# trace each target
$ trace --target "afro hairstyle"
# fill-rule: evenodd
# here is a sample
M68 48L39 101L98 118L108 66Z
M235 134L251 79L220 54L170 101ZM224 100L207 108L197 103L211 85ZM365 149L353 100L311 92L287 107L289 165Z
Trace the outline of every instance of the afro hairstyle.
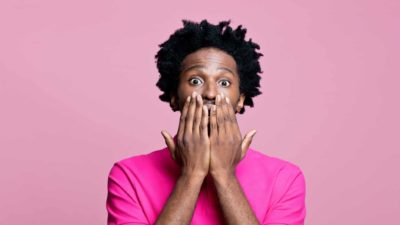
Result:
M223 51L232 56L235 60L239 76L240 83L239 88L241 93L245 95L244 105L254 106L252 98L260 94L260 77L258 73L262 73L259 62L259 57L264 55L255 51L261 47L256 43L252 42L251 38L246 42L245 35L247 30L240 25L235 30L229 25L231 20L218 22L218 25L214 25L205 20L198 23L187 20L182 20L183 24L183 28L178 29L171 35L167 41L159 45L160 48L155 57L158 71L160 75L159 79L156 85L163 93L159 97L161 101L170 102L172 94L176 94L179 82L179 78L182 62L187 55L196 51L202 48L213 47ZM239 113L242 114L245 112L244 106ZM172 110L177 111L177 109Z

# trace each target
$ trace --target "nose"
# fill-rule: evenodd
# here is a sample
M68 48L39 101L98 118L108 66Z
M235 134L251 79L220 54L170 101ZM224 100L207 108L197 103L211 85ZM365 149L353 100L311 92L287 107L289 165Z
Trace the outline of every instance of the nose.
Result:
M211 82L210 82L205 85L202 91L202 98L205 100L211 101L215 101L216 96L218 93L218 91L216 85Z

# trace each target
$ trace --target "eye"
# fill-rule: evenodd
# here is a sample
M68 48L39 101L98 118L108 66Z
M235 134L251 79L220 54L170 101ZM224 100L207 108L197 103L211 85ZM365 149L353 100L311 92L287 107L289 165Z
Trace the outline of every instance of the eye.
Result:
M222 80L219 82L222 86L227 87L231 85L231 82L228 80Z
M189 79L190 84L192 84L196 86L201 84L204 82L199 78L193 78Z

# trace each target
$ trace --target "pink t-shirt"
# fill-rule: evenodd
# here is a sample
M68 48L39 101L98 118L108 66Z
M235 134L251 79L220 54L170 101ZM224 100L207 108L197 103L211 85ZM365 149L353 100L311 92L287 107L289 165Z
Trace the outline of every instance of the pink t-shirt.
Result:
M125 224L154 224L168 199L180 174L180 168L172 158L167 148L144 155L134 156L115 163L110 171L108 181L108 193L106 207L108 214L108 225ZM245 156L236 167L236 176L248 201L260 223L261 224L274 224L303 225L306 213L305 202L305 181L302 171L295 165L283 160L269 156L250 148ZM202 186L196 205L191 224L196 225L202 225L225 224L212 178L207 176Z

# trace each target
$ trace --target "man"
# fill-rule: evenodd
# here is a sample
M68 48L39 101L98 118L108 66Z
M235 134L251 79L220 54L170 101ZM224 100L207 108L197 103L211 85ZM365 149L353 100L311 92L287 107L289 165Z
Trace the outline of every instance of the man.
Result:
M159 97L163 101L168 102L173 110L181 112L178 131L174 138L166 131L161 131L168 147L146 155L136 156L117 162L110 171L107 202L108 224L272 224L304 224L305 212L305 187L304 176L298 167L288 162L265 155L249 147L256 130L253 130L242 137L236 118L236 113L244 114L244 105L253 106L252 98L262 93L258 90L261 70L258 60L262 54L255 51L260 48L255 42L245 40L246 30L240 26L234 30L229 25L229 21L213 25L204 20L200 24L184 20L184 27L176 31L161 47L156 56L160 78L157 85L164 93Z

